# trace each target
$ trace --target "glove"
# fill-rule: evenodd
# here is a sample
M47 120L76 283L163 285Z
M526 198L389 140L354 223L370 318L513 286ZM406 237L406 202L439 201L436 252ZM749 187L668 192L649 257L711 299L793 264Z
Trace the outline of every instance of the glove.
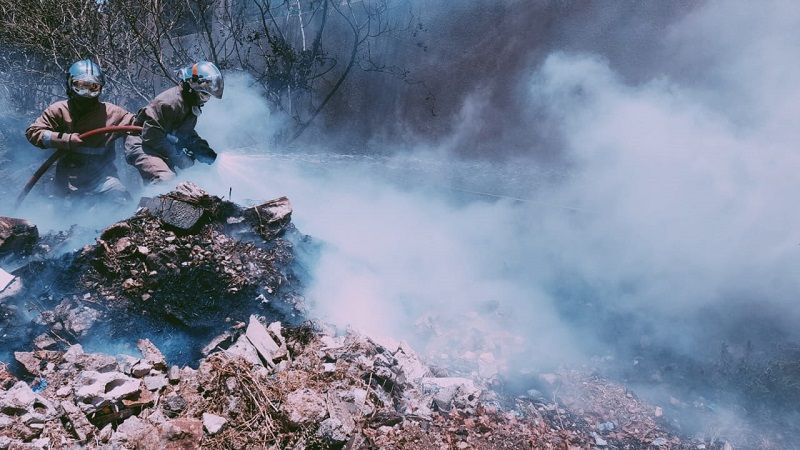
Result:
M214 163L217 157L217 153L214 150L207 146L203 147L198 151L195 151L194 156L197 161L206 164L210 165Z
M85 145L84 141L80 137L80 133L60 133L50 132L48 147L53 148L67 150L71 150L76 149Z

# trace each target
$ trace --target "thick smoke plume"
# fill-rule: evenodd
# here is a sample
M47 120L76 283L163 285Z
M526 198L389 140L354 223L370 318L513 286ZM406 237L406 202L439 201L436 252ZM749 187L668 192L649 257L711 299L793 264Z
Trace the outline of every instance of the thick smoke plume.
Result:
M492 355L481 359L485 370L542 370L560 364L582 362L595 355L630 358L648 349L700 364L718 354L723 343L743 355L749 348L768 360L781 344L795 342L800 311L796 304L800 263L800 210L794 207L793 194L798 193L800 88L796 30L800 28L800 9L792 2L682 4L661 2L580 7L504 2L490 10L450 1L423 10L438 28L427 33L451 37L449 42L427 41L432 57L420 61L417 73L438 96L437 104L409 97L420 85L387 91L385 83L357 82L348 87L332 112L339 117L369 102L368 113L349 123L328 118L335 144L277 149L270 141L282 123L251 91L246 77L229 76L224 100L209 104L199 122L199 130L222 155L216 166L193 168L181 175L239 203L289 195L298 228L322 243L318 254L308 257L312 284L308 294L316 318L415 343L436 359L456 365L470 353ZM348 155L339 142L357 142L365 137L382 155ZM481 41L466 58L459 39ZM472 24L497 30L491 35L463 31ZM413 53L407 49L388 49L404 58ZM435 59L448 70L434 71ZM481 16L483 22L463 22Z

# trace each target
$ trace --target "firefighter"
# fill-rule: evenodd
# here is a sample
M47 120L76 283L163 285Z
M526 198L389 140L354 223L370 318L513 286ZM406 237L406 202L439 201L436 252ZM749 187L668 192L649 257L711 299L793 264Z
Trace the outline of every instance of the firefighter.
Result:
M131 199L124 185L120 182L114 162L115 156L114 140L121 135L110 134L91 136L84 141L79 137L81 133L110 126L132 125L134 117L130 112L116 105L100 101L99 97L105 84L105 77L99 66L89 59L83 59L72 64L67 74L66 89L67 99L52 104L26 129L26 138L34 145L41 148L63 149L69 152L55 164L54 192L57 196L67 198L100 198L122 203Z
M137 114L134 124L143 127L141 136L131 136L126 139L125 148L126 160L138 170L145 182L154 183L168 181L174 178L178 170L185 169L193 165L195 161L212 165L218 155L209 145L207 141L199 137L195 129L198 117L202 114L201 107L213 96L221 100L224 86L222 74L214 64L209 62L199 62L178 70L177 75L179 84L162 92Z

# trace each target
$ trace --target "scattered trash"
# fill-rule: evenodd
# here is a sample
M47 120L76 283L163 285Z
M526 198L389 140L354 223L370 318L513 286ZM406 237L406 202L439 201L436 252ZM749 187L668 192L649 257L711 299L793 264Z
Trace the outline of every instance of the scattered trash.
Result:
M48 384L46 380L42 378L38 378L32 383L31 388L34 393L39 393L43 391L47 388Z

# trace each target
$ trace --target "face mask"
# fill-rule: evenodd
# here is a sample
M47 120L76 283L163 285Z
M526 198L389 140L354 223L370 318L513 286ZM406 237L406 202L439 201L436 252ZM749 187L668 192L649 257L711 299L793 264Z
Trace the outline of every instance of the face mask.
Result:
M74 80L71 87L76 94L81 97L90 98L94 98L98 97L102 89L102 85L98 83L89 81L78 80Z
M196 91L199 101L201 105L206 103L211 97L211 93L204 91Z

